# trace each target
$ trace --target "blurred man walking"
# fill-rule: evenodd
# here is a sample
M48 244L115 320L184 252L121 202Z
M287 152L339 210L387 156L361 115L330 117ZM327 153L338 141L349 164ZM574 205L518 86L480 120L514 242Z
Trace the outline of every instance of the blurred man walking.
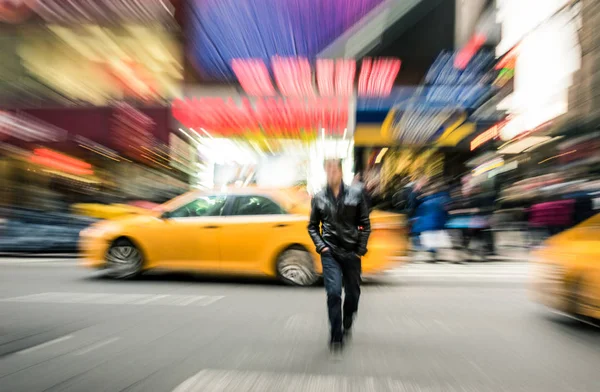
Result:
M327 303L330 326L330 349L335 353L341 352L345 337L350 337L353 320L358 308L361 278L361 257L366 254L370 228L369 209L362 189L344 185L342 179L342 160L326 160L325 167L327 178L327 187L313 197L308 231L322 260L324 282L327 295ZM342 284L345 291L345 299L342 313Z

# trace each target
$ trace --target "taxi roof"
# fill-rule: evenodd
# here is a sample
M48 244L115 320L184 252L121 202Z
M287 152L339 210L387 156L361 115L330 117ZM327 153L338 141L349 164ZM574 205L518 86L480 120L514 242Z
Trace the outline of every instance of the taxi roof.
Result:
M169 209L175 206L179 206L196 197L210 195L228 195L239 196L250 195L265 196L271 198L279 204L285 209L291 212L307 212L309 207L310 197L307 192L299 189L291 188L274 188L252 187L233 187L222 190L194 190L187 192L168 201L160 206L161 209Z

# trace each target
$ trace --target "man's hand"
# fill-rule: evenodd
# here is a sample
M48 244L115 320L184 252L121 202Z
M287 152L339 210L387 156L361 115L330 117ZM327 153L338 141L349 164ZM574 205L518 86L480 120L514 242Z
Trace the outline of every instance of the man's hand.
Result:
M328 252L331 250L327 247L326 247L322 249L321 254L323 254Z

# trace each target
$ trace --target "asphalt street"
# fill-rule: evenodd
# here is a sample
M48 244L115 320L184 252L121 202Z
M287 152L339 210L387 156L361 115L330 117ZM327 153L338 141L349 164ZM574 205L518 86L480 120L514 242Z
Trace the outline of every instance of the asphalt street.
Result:
M292 288L266 281L203 277L181 274L153 274L134 281L110 281L95 272L79 268L74 260L39 259L0 259L0 392L26 391L189 391L494 391L598 391L600 387L600 331L592 326L557 316L529 301L527 287L529 268L526 262L510 261L461 265L443 264L413 264L401 266L365 284L353 338L339 361L328 354L324 288Z

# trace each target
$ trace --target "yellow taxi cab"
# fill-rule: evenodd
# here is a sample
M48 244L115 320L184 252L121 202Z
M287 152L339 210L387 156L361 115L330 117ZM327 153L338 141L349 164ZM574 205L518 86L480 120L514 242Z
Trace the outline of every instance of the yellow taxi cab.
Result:
M78 203L80 204L75 204L71 207L74 213L80 215L98 219L115 219L130 215L141 214L146 214L147 210L146 209L130 205L122 204L112 204L108 205L104 204L86 203Z
M319 257L307 231L310 201L305 195L288 190L265 190L254 188L242 188L221 193L189 192L160 206L160 211L100 222L83 231L79 237L83 263L86 267L107 269L110 275L116 278L128 278L150 269L160 269L194 271L216 274L231 274L276 277L288 284L304 286L316 283L322 271ZM371 215L372 232L368 244L368 254L362 259L363 275L375 275L389 268L395 257L407 250L407 235L403 215L374 211Z
M532 285L534 299L543 304L555 310L568 315L587 318L600 319L600 213L574 227L548 239L539 250L533 252L534 260L533 281Z

